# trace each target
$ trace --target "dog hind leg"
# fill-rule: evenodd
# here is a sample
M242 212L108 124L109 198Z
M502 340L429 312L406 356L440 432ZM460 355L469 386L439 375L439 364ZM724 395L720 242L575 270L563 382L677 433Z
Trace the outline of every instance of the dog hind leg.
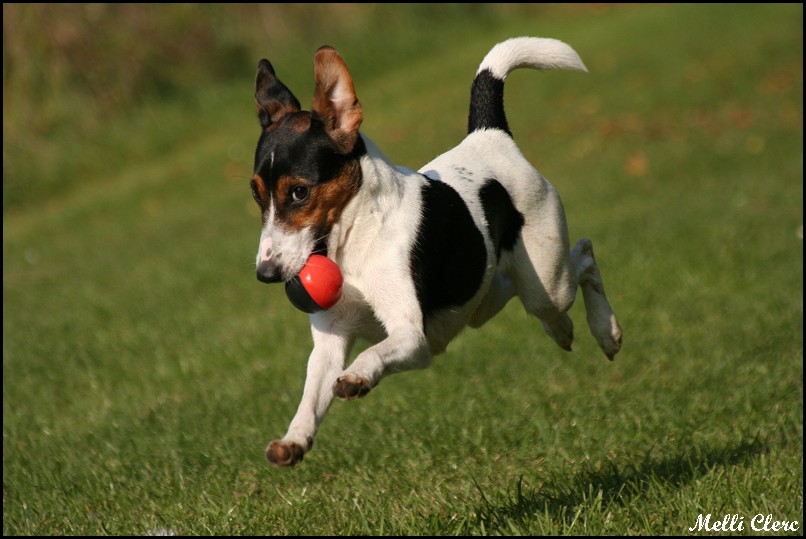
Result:
M594 258L592 243L589 239L584 238L579 240L571 251L571 258L576 270L578 283L582 290L589 328L600 347L609 359L613 360L616 353L620 350L622 343L622 330L605 294L602 278Z
M527 243L521 241L515 246L510 270L517 293L526 311L540 319L542 325L547 334L564 350L570 351L573 340L573 323L567 313L574 302L577 288L576 275L570 263L567 248L562 244L544 237ZM552 252L554 256L541 258L540 253Z
M573 323L568 315L565 313L557 313L553 316L550 316L549 313L542 313L540 316L541 323L546 333L563 349L567 351L572 351L573 333Z

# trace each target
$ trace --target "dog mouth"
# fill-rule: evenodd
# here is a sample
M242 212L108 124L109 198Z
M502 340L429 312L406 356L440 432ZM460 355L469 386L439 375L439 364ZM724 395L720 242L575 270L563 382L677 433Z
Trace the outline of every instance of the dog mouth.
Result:
M328 250L327 246L328 234L322 234L310 243L308 249L299 249L303 244L309 243L302 238L297 238L290 243L286 241L284 245L277 245L282 242L273 241L269 235L262 238L256 268L256 276L260 282L268 284L293 281L298 275L312 255L318 255L327 256Z
M296 260L291 264L273 264L269 261L258 264L256 272L258 281L268 284L279 283L287 283L295 279L304 266L308 257Z
M269 284L287 282L291 281L299 272L303 267L308 257L300 253L292 256L282 256L281 253L274 251L265 254L258 258L256 266L256 276L259 282Z
M328 251L327 246L327 240L329 236L325 235L318 240L315 245L311 255L318 254L318 255L327 256Z
M279 272L270 272L265 270L258 267L256 272L257 280L263 283L269 284L278 283L286 281Z
M318 255L327 256L327 248L325 243L317 244L317 247L306 256L295 257L293 263L282 264L275 261L273 257L260 261L257 265L256 272L257 279L261 282L268 284L279 283L289 283L297 279L300 273L310 257L314 255Z

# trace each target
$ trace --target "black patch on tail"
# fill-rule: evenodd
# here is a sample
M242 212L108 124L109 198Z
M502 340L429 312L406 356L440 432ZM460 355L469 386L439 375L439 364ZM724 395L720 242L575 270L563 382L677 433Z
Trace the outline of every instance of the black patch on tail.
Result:
M486 267L487 255L482 234L478 229L463 199L452 187L440 181L429 180L422 186L422 218L417 231L417 238L410 255L410 266L425 325L429 317L437 310L460 306L472 299L481 284Z
M500 129L511 136L504 110L504 81L495 77L490 70L485 69L477 74L472 84L468 128L468 134L481 129Z
M488 231L495 246L497 258L500 258L502 249L511 251L514 247L525 221L523 216L515 207L508 192L499 182L493 179L488 179L479 191L479 196L488 225Z

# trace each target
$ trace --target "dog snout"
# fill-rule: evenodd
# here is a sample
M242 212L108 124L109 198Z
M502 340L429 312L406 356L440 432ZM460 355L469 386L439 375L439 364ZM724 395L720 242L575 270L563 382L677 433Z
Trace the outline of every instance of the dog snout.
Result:
M283 279L280 271L276 266L268 262L262 262L257 265L256 275L258 280L265 283L272 283L281 282Z
M280 266L274 256L273 241L271 235L267 229L262 230L256 262L256 275L258 280L265 283L275 283L283 280L281 275Z

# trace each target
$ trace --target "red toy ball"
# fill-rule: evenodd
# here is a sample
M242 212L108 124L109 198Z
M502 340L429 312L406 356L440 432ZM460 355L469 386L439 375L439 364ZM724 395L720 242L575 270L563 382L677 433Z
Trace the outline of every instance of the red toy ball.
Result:
M286 283L285 287L287 296L294 306L303 311L310 314L331 308L340 299L343 282L343 277L337 264L325 256L315 254L310 256L305 265L297 276Z

